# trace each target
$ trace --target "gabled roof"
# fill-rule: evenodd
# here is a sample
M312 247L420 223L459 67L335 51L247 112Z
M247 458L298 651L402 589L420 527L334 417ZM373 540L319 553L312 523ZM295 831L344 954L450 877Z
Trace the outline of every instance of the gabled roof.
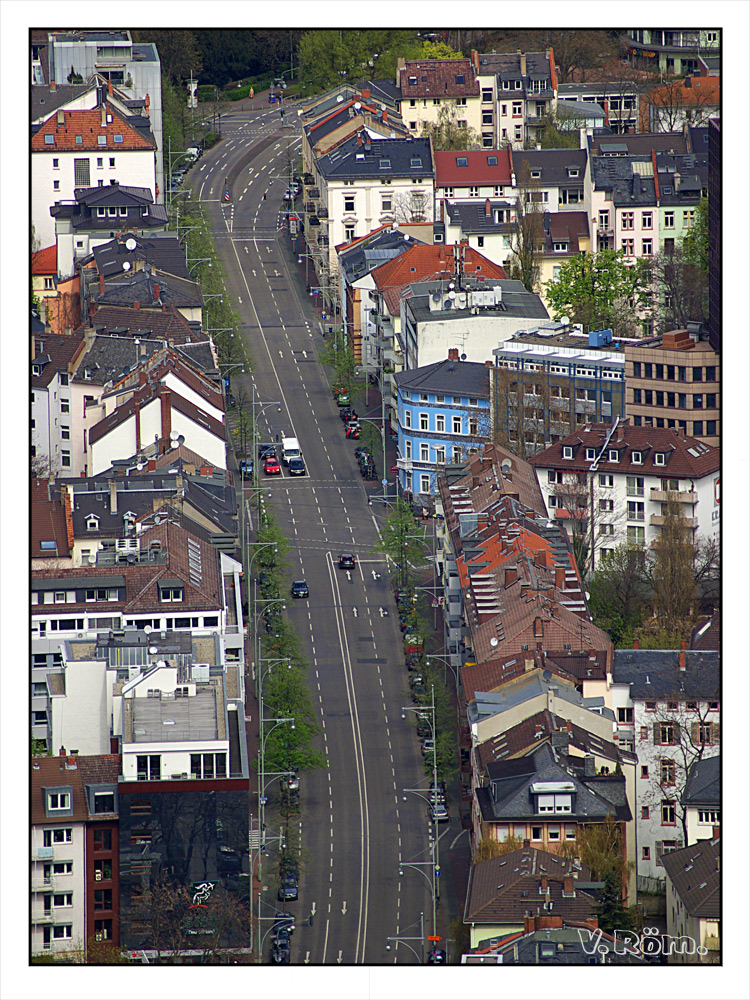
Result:
M371 273L377 287L382 290L388 287L403 286L442 275L455 276L454 247L442 244L414 245L396 258L374 269ZM506 279L506 275L504 269L487 258L473 248L467 246L464 253L463 273L468 276L482 275L486 278Z
M429 183L433 174L433 164L430 141L423 138L381 139L360 144L355 136L342 143L329 153L317 158L317 169L328 180L390 178L417 178Z
M513 167L510 149L484 149L479 150L459 151L435 151L435 187L451 186L455 187L482 186L511 186Z
M721 755L717 754L712 756L695 760L690 767L681 800L683 806L711 806L718 807L721 802Z
M655 133L619 134L610 136L602 135L588 136L588 144L589 154L594 157L616 158L609 154L615 153L619 156L638 155L650 155L651 151L671 151L675 153L690 153L685 135L682 131L663 133Z
M589 238L589 223L588 214L584 211L571 211L566 212L551 213L545 212L543 223L543 227L545 235L545 252L552 256L560 253L553 248L556 243L568 243L567 253L580 253L580 240Z
M526 163L530 171L540 171L540 178L528 178L529 183L540 185L538 187L567 186L582 187L587 161L587 153L585 149L543 149L541 150L521 150L511 152L512 164L518 186L527 182ZM571 177L569 173L571 169L578 172L576 176Z
M91 286L90 298L99 305L131 306L138 302L140 308L158 308L171 304L178 308L201 308L204 304L200 286L197 282L160 271L154 268L135 271L127 271L106 279L103 293L96 284Z
M172 344L184 345L204 340L204 335L197 333L174 306L169 306L164 310L145 310L109 305L102 305L89 318L88 322L76 329L75 334L83 335L88 330L94 329L98 335L111 335L131 338L165 340ZM137 360L133 353L133 361Z
M340 266L348 283L356 281L377 267L407 251L412 245L421 245L421 241L416 241L409 235L390 225L384 225L337 250Z
M89 433L89 444L93 445L112 431L130 419L134 412L136 403L142 408L162 397L165 392L170 394L171 406L199 425L205 430L224 441L225 437L225 428L223 424L195 405L162 384L153 385L147 384L136 391L131 398L90 428Z
M57 275L57 244L53 245L32 253L31 263L32 275Z
M590 883L591 873L589 868L569 858L531 847L524 847L503 855L475 863L470 868L463 922L473 924L503 924L515 922L521 923L530 909L533 914L547 899L546 893L539 891L544 877L554 913L566 920L584 920L596 914L597 899L577 886L579 882ZM563 896L563 880L567 875L573 878L573 896Z
M721 634L721 615L720 611L716 611L710 618L700 621L691 634L690 649L709 650L717 650L720 648Z
M479 96L479 82L476 78L474 67L469 58L427 60L407 61L404 67L397 72L402 101L413 97L439 99Z
M626 423L620 423L610 439L607 448L598 465L598 471L603 473L634 474L699 479L720 470L720 450L693 438L685 436L673 428L636 427ZM588 471L592 465L592 459L586 459L586 450L593 448L598 455L612 429L611 425L592 424L563 438L528 460L536 468L576 471ZM572 447L572 458L562 458L565 447ZM665 455L664 464L656 465L655 454ZM610 462L610 452L618 451L618 461ZM641 462L633 462L633 452L641 457Z
M510 200L492 199L483 199L451 201L447 200L443 202L447 223L451 225L458 225L461 229L461 236L501 234L515 232L515 224L509 221L495 222L495 212L502 212L504 218L508 219L514 206Z
M686 650L615 649L612 670L613 683L630 685L630 699L656 701L668 698L679 701L692 700L719 701L721 686L720 657L719 652ZM684 658L685 670L679 667Z
M498 691L504 684L521 676L527 672L527 663L532 662L534 669L547 670L571 684L578 684L586 680L602 680L606 679L607 653L599 649L591 653L569 650L555 651L540 651L535 648L524 652L522 656L507 654L480 663L463 666L462 677L465 700L470 703L481 692Z
M487 366L479 363L455 361L448 359L415 369L403 371L395 376L395 381L399 391L407 388L441 393L450 392L454 395L462 395L489 399L489 378Z
M82 774L77 762L77 757L50 756L32 758L31 765L30 799L31 822L34 826L63 825L86 822L88 814ZM71 789L72 803L72 812L61 817L46 814L44 788L52 789L66 786Z
M651 157L613 157L602 156L592 159L591 172L594 189L606 191L611 194L611 199L615 207L641 206L656 205L656 188Z
M129 271L133 273L142 261L159 270L181 278L189 279L184 248L180 244L177 237L169 235L157 236L147 236L129 233L94 247L93 254L97 271L106 278Z
M119 379L140 361L151 356L164 347L164 341L142 337L137 348L134 343L134 337L110 336L95 336L85 354L81 356L73 380L77 383L85 383L102 386Z
M31 153L89 152L112 153L118 151L156 150L156 144L151 132L144 132L143 123L137 128L108 101L94 109L71 110L61 110L52 114L39 128L31 139ZM102 106L107 120L111 116L111 120L102 125ZM53 142L47 142L44 136L53 136ZM58 124L58 117L62 117L62 124ZM117 136L122 137L116 142Z
M676 893L691 916L712 919L721 918L721 839L715 840L701 840L696 844L677 850L662 855L662 863Z
M34 337L35 356L31 361L31 388L43 388L49 385L58 373L67 373L69 365L82 345L83 340L80 334L49 334L45 333ZM40 374L35 374L35 369L41 369Z
M65 558L69 556L72 542L72 534L69 530L65 507L47 479L32 479L30 497L31 558ZM42 547L43 543L54 542L54 548Z

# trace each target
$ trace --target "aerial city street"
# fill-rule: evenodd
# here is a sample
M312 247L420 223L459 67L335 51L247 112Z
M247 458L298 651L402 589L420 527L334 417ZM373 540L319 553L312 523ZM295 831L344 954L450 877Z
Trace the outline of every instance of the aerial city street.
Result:
M721 845L721 28L681 29L31 29L31 387L30 964L342 966L607 965L722 964Z

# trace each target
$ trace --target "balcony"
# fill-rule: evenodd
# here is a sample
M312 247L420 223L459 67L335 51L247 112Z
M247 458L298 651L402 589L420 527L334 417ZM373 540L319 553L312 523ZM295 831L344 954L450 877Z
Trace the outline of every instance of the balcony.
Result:
M32 852L32 860L37 861L41 860L46 861L54 859L54 848L52 847L39 846L34 848Z
M698 499L697 493L690 491L665 491L653 486L650 490L650 497L651 501L660 502L667 502L671 500L679 503L692 504L696 504Z
M661 527L665 524L667 519L665 516L652 514L649 519L650 526ZM684 518L684 525L690 528L694 529L698 527L698 518Z
M403 471L410 472L413 470L413 460L404 458L397 458L397 462L396 462L398 469Z
M51 877L46 878L37 876L38 877L33 878L31 884L31 891L35 893L38 892L50 892L54 890L55 886L55 880Z
M40 914L32 915L31 922L37 925L53 925L55 922L55 916L50 912L47 911Z

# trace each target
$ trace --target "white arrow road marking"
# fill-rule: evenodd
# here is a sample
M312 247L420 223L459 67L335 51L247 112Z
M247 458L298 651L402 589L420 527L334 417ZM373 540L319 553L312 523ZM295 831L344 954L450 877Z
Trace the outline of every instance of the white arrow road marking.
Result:
M303 350L302 352L305 359L307 358L307 354L306 350Z
M380 578L380 574L378 574L375 570L371 570L372 574L373 580L377 580Z
M316 912L316 903L314 900L312 904L311 911L312 915L314 916Z
M355 618L358 617L358 610L356 606L354 607L353 608L353 614Z
M237 296L238 301L241 305L242 303L242 298L239 296Z
M349 581L350 583L352 580L351 571L349 570L347 570L347 578Z
M345 900L343 903L342 911L342 915L345 915L347 911L347 907L346 902Z
M305 955L304 964L309 964L309 959L310 953L308 950Z
M379 609L381 618L388 617L389 615L388 609L381 607Z
M342 963L342 952L343 951L339 950L337 959L337 963L340 964Z
M279 356L282 357L283 357L283 354L280 348L279 351Z

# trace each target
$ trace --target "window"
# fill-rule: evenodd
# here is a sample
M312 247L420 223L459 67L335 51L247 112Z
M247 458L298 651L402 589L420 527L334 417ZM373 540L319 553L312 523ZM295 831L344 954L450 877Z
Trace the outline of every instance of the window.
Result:
M627 488L627 496L644 497L644 478L639 476L626 476Z
M68 810L70 807L70 793L56 793L50 792L48 795L48 800L47 807L48 811L57 810ZM45 715L45 723L46 721L46 712Z
M650 860L650 847L646 846L642 846L642 860Z
M46 145L54 145L55 140L53 134L45 134L44 141Z
M602 487L613 487L614 483L613 475L609 474L599 474L599 485Z
M627 238L622 240L622 248L624 252L625 256L634 256L634 240Z
M112 813L115 809L115 801L114 792L96 792L94 795L94 813Z
M412 415L410 410L404 410L404 427L410 429L412 425L411 418Z
M62 925L56 924L52 929L53 938L56 940L68 940L72 938L72 925Z
M421 493L430 493L430 478L429 474L420 474L419 478L419 482L420 486L419 488Z
M695 222L695 212L694 208L689 210L683 210L682 218L683 220L683 228L690 228L694 226Z
M57 844L72 843L72 828L58 828L54 829L45 830L43 834L44 846L46 847L53 846Z
M678 741L679 727L678 723L671 721L659 722L655 724L654 738L654 742L661 746L676 745Z
M112 910L112 889L94 889L94 910Z
M675 762L673 759L663 758L660 761L660 781L662 785L675 785L675 772L676 774Z
M355 239L355 234L356 226L352 225L346 225L345 228L345 241L350 242Z
M720 822L720 812L717 810L698 810L698 822L701 824L707 824L718 825Z
M106 920L95 920L95 937L96 941L111 940L113 935L113 921L110 919Z
M674 211L665 211L664 218L664 222L665 228L669 229L674 228Z
M493 121L493 115L492 111L482 111L482 125L492 125Z
M515 141L519 141L523 138L522 131L522 126L516 125L514 129L514 137ZM545 196L542 200L547 201ZM546 196L546 193L547 192L542 193Z
M67 468L71 467L71 454L69 450L61 450L61 466Z
M643 502L637 501L628 501L628 513L627 517L629 521L645 521L645 506Z
M620 707L618 710L618 723L623 724L633 724L633 707L627 708Z
M640 726L640 740L647 740L649 732L648 726Z
M469 188L469 197L479 197L479 187L472 185Z
M549 825L547 833L548 835L548 841L560 841L560 825Z
M453 415L452 420L452 432L455 434L462 434L462 417Z
M573 458L573 450L572 446L563 446L562 455L563 459L567 459L572 460Z
M634 227L634 212L630 211L622 212L622 230L632 230Z
M422 462L429 462L429 445L425 443L420 443L420 456L419 460Z
M66 907L72 907L73 903L73 893L55 893L53 896L53 906L57 908Z
M602 523L599 527L599 534L602 536L614 536L614 525L610 523Z
M392 209L392 196L390 194L381 196L381 212L390 212Z
M437 414L435 418L435 428L436 432L445 432L445 416L442 414Z
M676 805L675 800L662 800L661 805L661 825L676 825Z
M182 587L168 588L170 587L165 587L159 589L160 600L165 603L182 602L184 592Z
M718 725L712 722L701 722L698 726L698 743L702 745L712 745L718 741Z
M482 89L482 103L492 102L493 98L493 92L491 88Z
M108 881L112 879L112 860L99 860L94 862L95 881Z
M543 837L542 833L543 829L541 826L532 826L531 831L531 837L532 841L542 841Z
M667 701L667 710L670 712L674 712L678 711L678 703L675 701Z
M429 414L424 412L419 412L419 430L429 430Z
M650 239L642 239L642 256L651 256L653 253L653 240L649 238Z
M344 211L349 212L354 212L355 208L355 199L353 195L345 195L344 200Z
M649 775L649 769L647 765L642 765L640 769L640 775L641 779L648 779Z
M641 225L642 229L652 229L652 211L643 211L642 214L642 220Z
M614 503L612 499L599 499L599 507L600 511L607 511L611 512L614 508Z
M60 413L70 413L70 401L67 399L60 399Z
M161 776L161 759L160 755L138 755L136 759L137 767L137 780L159 780Z

